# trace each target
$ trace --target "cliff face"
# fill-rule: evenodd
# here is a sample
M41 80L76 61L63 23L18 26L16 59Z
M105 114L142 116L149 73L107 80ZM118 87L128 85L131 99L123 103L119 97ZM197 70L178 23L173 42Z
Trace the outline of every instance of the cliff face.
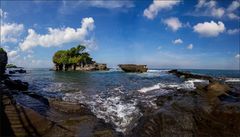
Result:
M81 65L80 64L76 65L59 65L55 64L55 70L58 71L72 71L76 70L81 71L94 71L98 70L96 71L100 70L98 71L108 70L107 66L106 64L94 63L93 64L89 64Z
M6 66L8 59L7 54L4 50L0 48L0 75L4 74L5 72Z

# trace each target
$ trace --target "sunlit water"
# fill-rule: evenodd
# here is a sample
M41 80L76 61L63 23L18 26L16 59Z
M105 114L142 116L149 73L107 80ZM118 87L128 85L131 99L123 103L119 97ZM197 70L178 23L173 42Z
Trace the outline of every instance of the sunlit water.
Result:
M186 81L168 73L167 70L149 70L148 72L140 74L132 73L125 73L117 69L111 69L110 71L94 72L60 72L50 71L47 69L29 69L26 74L17 74L12 77L13 78L28 82L30 86L28 90L49 98L60 98L66 101L83 103L87 105L98 118L101 118L115 126L117 131L124 132L129 126L133 126L136 120L142 115L138 104L140 103L150 107L156 107L155 101L157 96L166 94L170 92L176 92L176 89L184 89L188 91L195 89L194 82L209 82L195 79ZM196 73L206 74L214 76L229 77L228 81L239 82L240 73L237 71L227 72L225 75L222 71L219 76L217 71L213 71L195 70L187 70ZM43 110L48 109L44 105L30 98L18 96L18 100L21 102L25 102L25 104L40 112Z

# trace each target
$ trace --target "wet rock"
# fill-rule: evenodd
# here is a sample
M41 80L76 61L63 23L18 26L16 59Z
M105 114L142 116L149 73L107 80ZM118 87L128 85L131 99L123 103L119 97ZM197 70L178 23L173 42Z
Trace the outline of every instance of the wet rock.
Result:
M4 118L4 123L1 123L1 125L4 125L4 130L0 132L2 137L3 136L15 136L19 137L28 136L49 136L53 135L58 136L58 135L63 137L68 136L73 136L73 135L69 130L62 126L61 126L54 122L40 115L34 111L30 109L21 106L12 102L15 102L11 96L8 96L5 95L1 96L1 113L5 116L0 118Z
M222 95L227 94L227 93L230 89L230 87L228 85L219 83L220 82L214 82L210 83L207 87L207 91L209 97L210 96L216 97Z
M193 137L191 136L200 137L207 137L211 136L224 137L235 137L239 136L240 126L240 102L232 102L217 100L220 102L209 102L208 98L209 92L215 92L212 94L216 99L223 94L229 93L228 90L228 86L220 83L212 83L208 86L201 89L204 91L179 92L175 94L170 94L166 96L162 96L157 99L156 103L159 107L157 110L151 113L145 113L143 117L142 116L138 122L138 125L130 132L126 136L133 137L156 137L160 136L167 137L183 137Z
M184 72L176 70L178 69L174 69L167 72L175 75L178 77L189 79L189 78L194 79L202 79L206 80L213 81L213 78L209 76L205 75L193 74L189 72Z
M47 98L46 98L41 95L35 94L37 93L27 92L22 92L25 94L33 98L38 100L48 106L49 106L49 102Z
M9 71L9 74L15 74L17 72L13 71Z
M21 73L26 73L26 70L20 69L21 70L16 70L16 72Z
M102 130L98 131L95 131L93 137L116 137L116 136L112 130Z
M148 69L146 65L142 65L130 64L121 64L119 65L118 65L123 71L128 72L136 72L140 73L147 72Z
M6 67L8 60L7 54L1 47L0 49L0 75L4 74L6 69Z
M22 73L26 73L26 70L21 69L19 70L11 70L10 69L9 74Z
M21 80L15 80L8 79L4 80L5 85L10 89L13 90L19 90L23 91L28 90L28 85L30 85L26 82L22 82Z
M85 105L76 103L67 102L59 100L55 100L51 99L49 101L50 106L59 111L67 113L74 113L87 114L91 114L91 112Z

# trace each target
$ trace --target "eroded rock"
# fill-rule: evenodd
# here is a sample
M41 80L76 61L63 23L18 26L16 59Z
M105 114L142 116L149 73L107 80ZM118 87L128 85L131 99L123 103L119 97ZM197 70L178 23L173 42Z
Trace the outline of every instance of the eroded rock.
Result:
M4 74L6 69L6 67L8 60L7 54L1 47L0 49L0 75Z
M202 88L202 91L180 92L159 97L156 102L160 109L150 113L145 113L143 117L140 118L139 123L132 131L128 133L129 137L179 137L207 137L211 136L224 137L235 137L239 136L240 126L240 102L230 102L218 100L218 102L209 102L209 96L213 96L215 99L224 94L228 93L229 89L227 85L219 83L214 82L207 86Z

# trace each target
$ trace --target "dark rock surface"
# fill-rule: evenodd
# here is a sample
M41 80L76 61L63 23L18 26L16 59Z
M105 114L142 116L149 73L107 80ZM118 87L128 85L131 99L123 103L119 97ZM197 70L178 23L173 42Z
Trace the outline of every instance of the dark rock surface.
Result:
M4 74L5 72L8 59L7 54L1 47L0 50L0 75Z
M15 80L8 79L4 80L5 85L11 90L17 90L24 91L28 90L28 83L27 82L23 82L20 80Z
M130 64L121 64L119 65L118 65L123 71L128 72L135 72L140 73L147 72L148 69L146 65L142 65Z
M127 135L130 137L193 137L191 136L198 137L239 137L240 133L240 100L230 101L226 99L219 99L224 95L230 96L233 98L239 98L239 94L237 93L230 95L228 94L230 89L228 85L222 84L218 82L213 82L205 87L201 87L192 92L188 92L180 90L175 93L170 93L167 95L161 96L157 99L156 103L160 108L150 113L145 113L143 117L139 119L139 124Z
M189 72L185 72L179 71L176 69L172 70L168 71L168 72L177 76L178 77L182 77L188 79L189 78L200 79L209 80L213 80L213 78L209 76L205 75L203 75L193 74Z

